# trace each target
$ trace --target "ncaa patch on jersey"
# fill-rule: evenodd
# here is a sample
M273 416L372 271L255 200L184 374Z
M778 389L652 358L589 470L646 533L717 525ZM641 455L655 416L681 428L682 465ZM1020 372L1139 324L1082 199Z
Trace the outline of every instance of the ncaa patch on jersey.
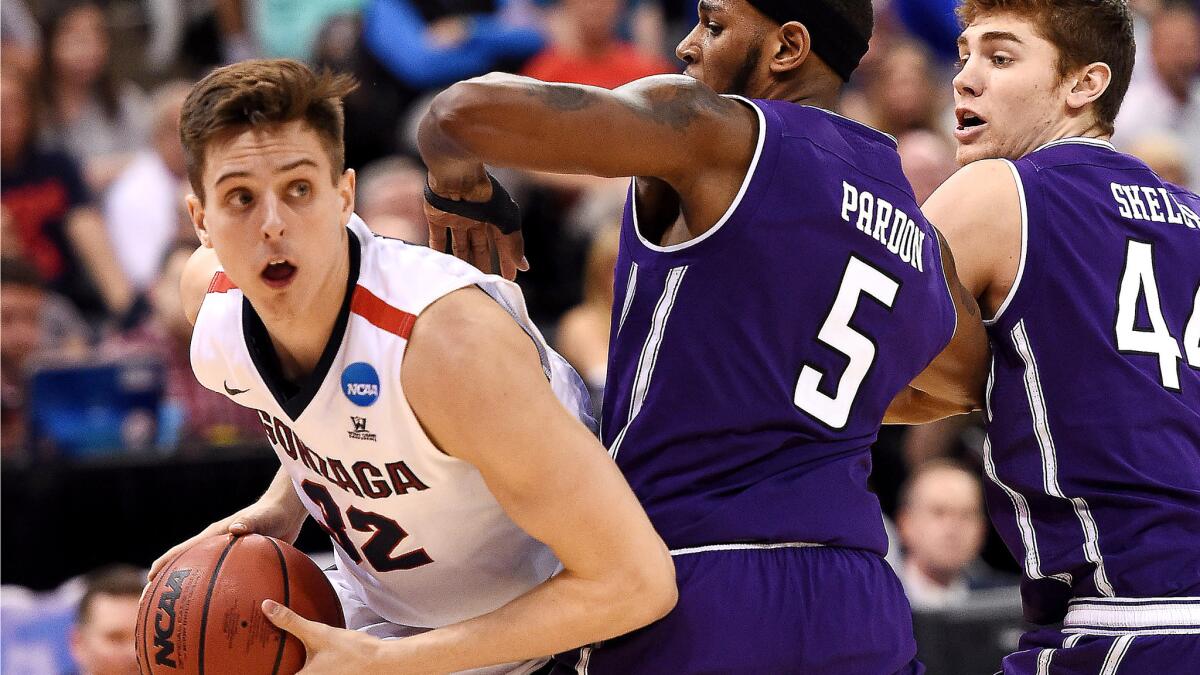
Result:
M357 362L351 364L344 369L341 378L342 391L349 400L357 406L366 407L375 403L379 396L380 386L380 381L377 373L373 366L364 362Z

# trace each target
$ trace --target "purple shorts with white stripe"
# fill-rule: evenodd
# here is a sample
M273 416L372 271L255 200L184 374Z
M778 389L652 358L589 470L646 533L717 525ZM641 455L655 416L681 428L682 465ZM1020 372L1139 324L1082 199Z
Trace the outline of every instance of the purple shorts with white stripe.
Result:
M1003 662L1003 675L1192 675L1200 671L1200 634L1125 634L1113 636L1066 633L1056 629L1044 629L1026 634L1021 641L1021 650L1006 657Z
M680 675L706 673L812 673L847 675L888 675L899 673L918 675L925 670L916 660L910 609L898 580L883 558L871 552L840 548L783 546L775 548L719 548L674 555L680 597L676 608L662 620L625 636L556 657L555 673L622 674L647 673Z
M1084 675L1147 674L1156 675L1191 674L1200 672L1200 598L1079 598L1071 601L1061 629L1049 628L1031 632L1022 637L1019 651L1005 658L1003 664L1003 675Z

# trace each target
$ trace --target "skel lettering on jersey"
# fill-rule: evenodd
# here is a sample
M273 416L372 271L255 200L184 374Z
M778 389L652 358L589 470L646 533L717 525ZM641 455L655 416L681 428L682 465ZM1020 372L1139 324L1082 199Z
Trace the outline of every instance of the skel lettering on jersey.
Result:
M907 214L882 197L877 197L872 193L842 181L843 191L841 217L847 223L853 222L859 231L871 237L893 254L919 271L924 272L923 257L926 235L911 219ZM851 214L857 214L852 222Z
M1113 183L1109 186L1121 217L1147 221L1174 224L1184 224L1193 229L1200 229L1200 216L1186 205L1179 203L1165 188Z
M284 454L348 493L361 497L376 499L405 495L410 492L427 490L428 486L402 460L385 464L382 468L364 460L354 461L348 469L342 460L325 457L308 448L288 425L264 411L257 411L270 444Z

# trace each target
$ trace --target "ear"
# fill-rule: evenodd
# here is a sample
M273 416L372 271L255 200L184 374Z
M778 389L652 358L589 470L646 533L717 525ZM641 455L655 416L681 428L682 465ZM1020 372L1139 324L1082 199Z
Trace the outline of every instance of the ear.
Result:
M796 69L806 61L811 51L811 36L806 26L796 21L790 21L780 26L776 34L778 47L770 62L770 69L773 74L781 74Z
M1067 96L1066 102L1068 107L1074 111L1078 111L1097 100L1107 90L1112 78L1111 68L1105 63L1097 62L1086 66L1068 79L1074 79L1075 83Z
M193 226L201 245L207 248L212 248L211 240L206 226L204 208L200 198L193 194L189 194L186 198L186 202L189 215L192 221Z
M337 187L339 194L342 200L341 217L341 223L343 227L347 225L354 211L355 205L356 181L356 172L352 169L346 169L340 178Z

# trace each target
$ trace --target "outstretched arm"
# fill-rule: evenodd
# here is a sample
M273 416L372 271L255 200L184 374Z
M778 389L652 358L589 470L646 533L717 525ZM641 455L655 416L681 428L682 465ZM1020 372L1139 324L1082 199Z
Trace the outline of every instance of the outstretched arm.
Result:
M403 389L423 428L440 449L475 466L504 511L522 529L551 548L563 565L563 571L491 613L401 640L380 642L363 635L304 622L285 610L276 609L271 619L303 640L310 651L304 673L347 672L449 672L539 657L629 632L663 616L675 603L674 566L667 550L613 461L590 432L559 403L545 378L534 344L505 311L477 288L453 292L430 306L417 320L404 358Z
M695 79L677 74L647 77L613 90L570 84L548 83L520 76L492 74L458 83L437 96L419 128L418 144L429 173L429 185L436 194L456 200L488 201L492 189L484 171L484 164L553 173L584 174L607 177L642 176L662 179L689 203L688 195L705 194L717 213L688 213L698 221L716 220L733 197L754 152L757 122L753 111L743 104L721 96ZM446 228L475 237L470 243L483 252L498 234L464 219L427 208L431 229L431 248L444 250ZM502 268L506 277L515 272L515 260L505 267L505 248L501 239ZM457 253L468 248L464 242Z

